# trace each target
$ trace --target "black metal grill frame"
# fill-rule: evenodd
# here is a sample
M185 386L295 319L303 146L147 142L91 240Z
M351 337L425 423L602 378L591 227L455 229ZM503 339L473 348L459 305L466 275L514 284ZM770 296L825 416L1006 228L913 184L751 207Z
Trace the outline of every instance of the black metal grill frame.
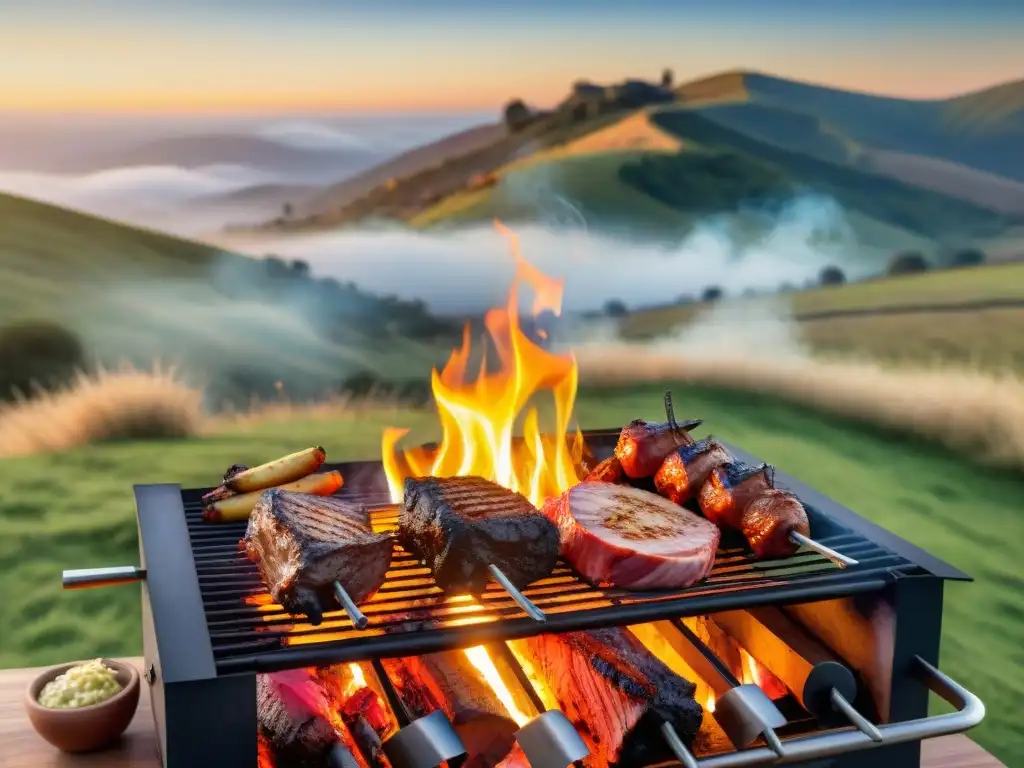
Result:
M219 633L218 614L211 614L209 583L199 575L215 576L210 567L232 569L223 558L237 558L237 541L244 526L211 526L196 519L198 499L206 489L184 490L173 484L135 486L141 564L147 574L142 593L144 656L164 768L215 766L219 768L249 768L256 763L256 672L366 659L379 663L380 657L412 655L547 632L629 624L766 604L800 603L882 590L900 617L895 641L890 722L898 722L926 715L928 689L907 677L916 655L935 665L941 626L943 580L969 577L784 474L776 473L776 484L798 494L808 508L814 537L861 560L861 565L842 572L821 561L821 569L773 586L730 592L692 593L593 610L551 614L543 626L503 604L501 621L452 629L433 629L288 648L225 649L229 639ZM352 498L353 488L367 488L379 501L387 489L379 462L354 462L338 465L346 474L346 488L340 495ZM876 753L877 765L910 766L918 762L918 743L897 744ZM618 430L584 433L597 459L610 455ZM757 458L729 445L741 460L758 463ZM855 755L840 759L835 765L859 765Z
M490 586L476 605L464 597L445 595L429 578L429 570L397 546L389 577L377 595L361 607L370 620L369 628L357 631L340 609L326 614L322 625L316 628L290 616L279 607L246 604L247 596L266 595L255 568L237 548L246 528L244 523L211 525L202 520L200 496L208 489L182 490L180 512L187 528L190 552L182 557L192 560L217 673L259 672L393 656L407 656L548 632L562 632L688 616L765 604L775 605L840 597L884 588L900 576L921 572L915 563L831 519L829 514L808 503L812 533L819 541L860 561L858 565L842 570L815 552L800 552L786 559L757 561L741 541L725 537L710 578L684 590L640 592L592 587L561 561L553 574L522 591L549 616L544 625L531 620L496 583ZM379 463L360 462L327 466L341 471L347 482L337 496L367 504L376 524L394 526L398 511L389 503L383 471ZM611 451L615 432L586 433L587 444L599 459Z

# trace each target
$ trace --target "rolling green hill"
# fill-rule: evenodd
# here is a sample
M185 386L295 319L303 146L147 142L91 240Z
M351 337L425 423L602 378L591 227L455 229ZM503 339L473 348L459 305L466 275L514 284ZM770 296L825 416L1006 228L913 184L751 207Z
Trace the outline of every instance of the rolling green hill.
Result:
M699 105L709 117L729 127L787 147L795 141L789 130L802 121L817 123L820 135L834 135L851 150L858 145L943 159L1008 178L1024 181L1024 80L1007 83L949 99L933 100L911 100L852 92L749 72L735 72L684 85L678 89L681 99Z
M90 356L109 366L124 361L146 366L157 360L178 365L199 382L217 382L214 397L274 396L277 381L296 388L292 395L310 398L338 388L346 377L365 370L396 374L422 361L425 368L433 361L432 338L442 336L446 349L455 330L432 317L420 303L367 294L354 285L312 278L305 264L274 259L259 260L155 232L130 227L57 207L0 193L0 326L27 319L55 320L81 335Z

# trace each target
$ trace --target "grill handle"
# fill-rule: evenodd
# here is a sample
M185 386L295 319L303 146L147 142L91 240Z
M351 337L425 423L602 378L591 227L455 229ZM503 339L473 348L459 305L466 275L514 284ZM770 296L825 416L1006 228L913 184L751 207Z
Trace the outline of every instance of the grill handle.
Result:
M936 694L957 708L957 712L879 726L876 730L882 738L878 741L868 734L856 729L836 731L784 740L781 756L767 747L759 747L697 760L683 747L684 754L679 754L682 743L672 745L681 763L689 768L754 768L828 758L881 746L927 739L964 732L978 725L985 717L985 706L979 698L948 676L921 658L915 655L912 673L914 677Z
M138 582L146 579L146 570L137 566L115 566L109 567L84 569L64 570L62 576L62 585L64 589L79 589L119 585Z

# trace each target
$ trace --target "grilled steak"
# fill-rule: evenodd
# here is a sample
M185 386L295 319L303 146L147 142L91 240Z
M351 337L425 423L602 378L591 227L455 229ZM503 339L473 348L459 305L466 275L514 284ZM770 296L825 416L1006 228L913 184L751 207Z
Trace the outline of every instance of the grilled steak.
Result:
M654 483L659 494L678 504L684 504L698 494L705 481L714 468L734 460L730 452L720 443L711 436L679 448L667 456L654 477Z
M664 721L670 723L688 746L692 744L702 722L703 709L693 698L696 686L675 673L651 653L626 629L612 628L560 634L548 634L509 642L516 654L526 660L558 701L563 712L577 728L590 749L590 755L582 761L589 768L604 768L611 765L647 765L669 757L658 729Z
M258 564L261 577L272 597L292 615L305 614L314 625L321 623L325 606L333 606L332 584L337 580L357 604L371 597L383 583L391 561L392 543L386 534L374 534L366 507L334 498L271 489L262 494L253 511L242 544L249 557Z
M579 573L593 583L633 589L684 588L706 577L711 572L721 533L714 524L658 495L632 487L600 482L585 482L572 487L560 497L545 504L544 513L559 527L562 554Z
M426 563L440 587L479 595L492 580L487 567L492 564L501 570L516 587L521 588L550 574L555 567L559 550L558 530L525 497L479 476L445 478L410 478L405 481L404 496L399 515L399 536L403 546Z
M741 520L741 530L755 554L762 558L785 557L797 552L798 546L790 540L789 534L794 531L809 537L809 523L806 511L797 497L783 490L768 489L753 499L744 510Z

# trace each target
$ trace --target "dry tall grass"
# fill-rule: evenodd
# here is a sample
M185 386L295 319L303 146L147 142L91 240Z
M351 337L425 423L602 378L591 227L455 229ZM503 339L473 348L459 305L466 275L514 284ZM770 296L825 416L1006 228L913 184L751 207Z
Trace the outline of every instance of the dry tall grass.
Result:
M1010 373L1000 376L985 372L950 368L909 368L864 361L833 361L784 356L778 359L737 355L679 355L667 350L630 345L578 349L581 383L601 385L623 385L646 381L675 381L759 392L813 407L823 412L853 418L939 442L949 448L976 451L979 458L1000 465L1024 470L1024 381Z
M196 434L202 426L204 417L202 392L184 383L173 371L156 367L149 372L128 368L89 375L81 374L66 388L0 407L0 456L6 457L67 449L92 443L122 439L185 437Z

